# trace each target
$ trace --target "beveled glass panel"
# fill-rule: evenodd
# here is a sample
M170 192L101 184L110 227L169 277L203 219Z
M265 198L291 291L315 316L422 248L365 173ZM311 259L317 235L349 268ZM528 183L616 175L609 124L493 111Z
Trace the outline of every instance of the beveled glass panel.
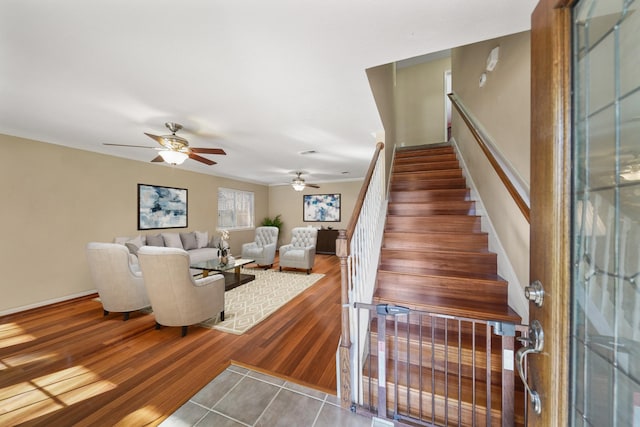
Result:
M614 37L613 33L609 33L600 43L591 50L587 59L589 72L588 89L589 102L588 107L588 114L592 114L597 111L613 102L615 98L614 59Z
M638 31L640 31L640 5L637 0L633 2L629 2L629 8L620 25L619 36L620 40L619 44L620 54L620 89L621 97L636 89L640 86L640 44L638 41Z

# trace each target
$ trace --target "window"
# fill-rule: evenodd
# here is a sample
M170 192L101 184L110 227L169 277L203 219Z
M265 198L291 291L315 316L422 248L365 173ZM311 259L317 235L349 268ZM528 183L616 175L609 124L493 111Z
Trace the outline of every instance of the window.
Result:
M241 229L254 227L254 192L241 191L223 188L218 188L218 229Z

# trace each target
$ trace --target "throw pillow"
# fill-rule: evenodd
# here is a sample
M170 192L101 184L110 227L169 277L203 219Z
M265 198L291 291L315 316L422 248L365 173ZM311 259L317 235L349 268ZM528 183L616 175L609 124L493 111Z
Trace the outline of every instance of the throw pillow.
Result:
M182 242L178 233L161 233L162 236L164 240L164 243L166 247L170 247L184 249Z
M129 240L124 244L128 243L132 243L138 247L138 248L144 246L146 241L146 239L142 237L144 236L139 235Z
M125 245L128 249L130 253L136 256L137 256L137 254L139 247L134 244L135 243L130 242L126 242Z
M192 233L180 233L180 238L184 249L187 250L196 249L198 248L195 233L191 232Z
M207 247L208 243L208 231L203 232L195 231L195 235L197 243L197 248L202 248Z
M162 235L158 234L156 235L147 235L147 245L150 246L164 247L165 245Z

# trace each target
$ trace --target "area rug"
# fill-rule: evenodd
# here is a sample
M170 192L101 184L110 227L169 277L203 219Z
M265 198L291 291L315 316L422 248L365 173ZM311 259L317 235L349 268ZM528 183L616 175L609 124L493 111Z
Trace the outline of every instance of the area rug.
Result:
M199 326L216 329L221 331L241 335L266 318L296 296L317 282L325 275L313 273L308 275L304 272L296 272L254 269L242 269L242 273L249 274L255 274L255 280L225 292L225 320L221 322L219 317L202 322Z

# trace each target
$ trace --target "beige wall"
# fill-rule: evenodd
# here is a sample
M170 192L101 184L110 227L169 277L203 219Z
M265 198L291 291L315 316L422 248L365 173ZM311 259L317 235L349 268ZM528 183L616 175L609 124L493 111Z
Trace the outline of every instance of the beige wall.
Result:
M0 293L0 313L53 301L94 290L89 275L84 250L88 241L113 241L114 237L153 233L158 230L141 232L137 231L137 184L141 183L183 188L188 188L188 228L170 230L175 231L207 230L211 235L216 233L217 211L217 190L219 186L255 192L256 223L268 214L268 187L254 184L186 171L176 168L108 156L4 135L0 135L0 181L2 188L2 207L0 215ZM253 240L254 231L231 232L230 242L233 254L239 253L241 243Z
M417 145L446 142L444 103L445 99L445 89L444 72L451 69L451 58L447 57L412 66L398 68L396 72L396 89L395 93L396 107L396 140L399 145Z
M501 153L513 166L528 187L529 181L530 140L530 32L525 32L457 48L452 51L452 68L453 90L492 138ZM529 274L529 225L515 204L458 114L454 110L452 133L484 205L487 214L521 287L527 285ZM484 87L479 87L479 78L486 66L486 58L495 46L500 46L500 59L494 71L490 73ZM510 288L510 303L521 315L528 309L522 298L522 289Z
M379 135L384 135L384 139L377 139L385 143L385 176L389 178L393 158L393 154L396 142L396 119L395 90L396 92L395 77L396 73L395 64L392 63L371 68L366 70L369 82L380 117L384 127L384 131Z
M284 224L279 240L279 245L288 243L291 239L291 229L295 227L304 226L312 226L317 228L324 227L331 227L335 229L345 229L347 226L362 184L362 179L357 181L348 181L333 183L321 183L319 189L307 188L301 192L294 191L291 186L273 186L269 188L269 216L271 217L280 214ZM332 194L335 193L341 193L341 222L303 222L303 194ZM262 220L257 218L258 222Z

